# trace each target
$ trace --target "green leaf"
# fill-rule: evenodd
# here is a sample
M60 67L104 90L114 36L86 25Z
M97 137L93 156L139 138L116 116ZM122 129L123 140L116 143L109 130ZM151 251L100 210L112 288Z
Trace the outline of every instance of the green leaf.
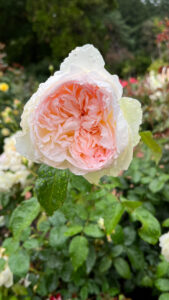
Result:
M74 269L77 270L85 261L87 257L89 251L88 246L88 242L86 238L81 236L77 236L72 239L72 240L69 247L69 252Z
M169 263L165 262L167 261L163 261L161 262L157 265L156 274L157 277L162 277L167 274L167 273L169 269Z
M103 231L98 228L98 225L94 224L90 224L86 226L85 225L84 232L85 234L94 238L100 238L104 236L104 235Z
M133 268L137 270L142 270L140 269L144 268L144 256L142 251L138 248L133 246L133 247L128 248L127 250L127 254L131 264Z
M160 161L162 154L162 149L160 145L155 141L151 132L149 131L142 131L144 132L140 132L141 140L142 138L143 143L147 145L148 147L152 152L155 162L158 163Z
M35 249L39 247L39 243L37 239L27 239L29 240L25 241L23 245L25 249L31 250L29 249Z
M123 231L124 233L124 240L125 238L124 242L125 246L128 246L132 245L136 238L137 233L136 232L135 228L132 227L134 226L126 226Z
M111 237L112 239L115 244L119 244L123 243L124 239L124 233L122 228L123 227L118 224L115 228L115 230L112 234Z
M117 257L121 255L123 251L124 250L122 245L115 245L114 247L113 245L112 252L111 253L113 258Z
M69 227L68 228L64 234L66 236L72 236L77 234L81 232L83 228L81 225L73 225Z
M126 279L130 279L131 277L131 273L130 268L127 262L122 258L117 258L114 263L115 267L115 268L117 272L122 278Z
M163 220L162 226L165 227L169 227L169 218L167 218L164 222Z
M10 219L10 223L9 225L12 230L13 234L15 238L19 238L23 230L27 228L37 216L39 214L40 210L40 206L36 198L31 198L31 199L23 201L13 212Z
M169 291L169 279L161 278L159 280L158 278L155 282L155 284L156 288L162 292L166 292Z
M6 263L5 259L1 258L0 259L0 272L3 271L4 268Z
M105 272L111 267L112 263L112 259L110 257L106 256L105 255L101 261L100 265L99 266L99 270L101 273Z
M88 288L85 286L83 286L80 291L80 297L82 300L86 300L88 297Z
M65 200L67 195L68 177L68 170L59 170L49 166L43 165L39 168L39 169L38 173L39 177L36 182L35 186L35 190L37 195L38 200L42 206L46 211L49 215L52 215L54 211L60 208Z
M59 227L64 224L65 224L66 220L64 214L58 210L59 211L55 211L53 215L50 217L48 219L51 224L56 227L58 226Z
M119 222L123 214L124 210L124 209L123 205L119 202L113 202L109 209L106 209L105 213L104 211L104 222L107 234L111 234L113 230L114 230L116 226Z
M21 250L12 254L9 258L9 266L13 274L21 277L22 276L26 275L27 271L28 273L30 261L29 260L29 256L25 251Z
M138 201L136 201L128 200L123 197L120 198L122 203L124 207L124 209L125 207L127 211L129 210L130 212L134 211L134 210L142 205L142 202Z
M12 238L9 238L5 239L2 245L4 249L5 248L6 249L6 253L9 255L10 255L18 250L19 246L19 242L15 240Z
M160 295L159 300L169 300L169 293L164 293Z
M72 187L76 189L80 192L89 192L91 189L92 185L82 176L75 175L72 173L70 173L70 182Z
M142 223L142 227L139 230L139 234L142 239L147 242L151 244L156 244L158 241L161 234L161 230L160 225L157 219L147 210L142 207L138 207L132 214L134 220L137 220L141 222Z
M95 249L94 247L90 247L88 255L86 261L86 268L87 274L89 274L93 268L93 267L95 264L96 258L96 254Z
M17 283L12 286L12 291L17 295L24 296L28 294L27 290L24 286L19 283ZM25 297L24 300L26 299Z
M146 276L143 277L141 283L142 286L147 287L152 287L153 285L153 280L150 278L152 277L150 277L146 275Z
M161 174L158 178L153 179L149 185L149 190L150 188L151 192L156 193L163 189L165 183L169 180L169 175L165 174Z
M63 225L64 226L58 227L54 227L50 232L49 240L49 244L53 247L56 247L61 246L66 242L67 238L65 235L65 233L67 229L67 227Z

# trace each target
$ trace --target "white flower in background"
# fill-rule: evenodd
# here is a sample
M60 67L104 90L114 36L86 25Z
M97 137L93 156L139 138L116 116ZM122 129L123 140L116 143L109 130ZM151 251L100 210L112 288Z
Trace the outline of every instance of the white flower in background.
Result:
M23 132L16 137L16 148L21 154L29 159L38 163L44 163L53 167L61 169L68 169L76 175L82 175L92 183L98 183L99 179L105 175L118 176L121 170L127 170L133 157L133 148L139 142L140 138L138 133L142 118L142 111L139 101L129 98L122 98L122 88L118 76L110 74L104 67L104 61L99 51L92 45L84 45L73 50L60 66L60 72L59 70L44 83L40 84L38 91L32 96L25 106L22 118L21 125Z
M169 69L166 71L164 67L161 73L157 73L154 71L150 71L148 78L147 76L147 81L149 86L152 91L154 91L158 89L163 89L165 85L169 82Z
M29 272L26 276L26 277L23 278L18 282L24 285L25 287L26 288L31 285L31 281L29 281Z
M161 253L164 255L165 259L169 262L169 232L161 236L159 240L160 242L160 246L162 249Z
M149 96L151 100L155 100L160 99L163 95L163 93L162 92L157 90L158 91L156 91L152 94Z
M163 83L160 79L160 78L159 74L156 74L155 71L150 71L149 75L147 79L149 85L151 89L151 90L155 91L153 90L159 89L163 87Z
M8 256L7 256L4 254L5 250L4 248L0 248L0 258L3 258L6 262L5 266L3 271L0 272L0 287L3 286L5 286L7 288L11 287L13 284L13 274L10 269L8 265Z
M105 229L104 222L104 218L100 217L97 223L98 223L99 228L103 230Z
M4 147L4 151L0 156L0 191L3 192L9 191L11 187L15 184L20 183L23 187L27 182L27 178L30 173L26 166L23 163L23 157L16 151L15 144L15 138L16 134L15 134L10 137L5 139ZM29 166L31 166L31 162L28 162Z

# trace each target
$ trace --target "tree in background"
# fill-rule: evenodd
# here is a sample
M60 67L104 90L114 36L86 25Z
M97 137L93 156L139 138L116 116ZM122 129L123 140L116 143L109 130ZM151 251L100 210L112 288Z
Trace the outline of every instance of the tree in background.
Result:
M48 0L50 1L43 0L39 1L27 0L27 8L29 19L32 24L33 31L35 32L39 41L49 45L54 59L58 58L58 63L75 47L87 43L91 43L98 47L104 53L106 52L109 46L109 42L110 38L108 30L108 18L115 8L115 1L106 0L73 0L69 1L65 0L60 1L58 0Z
M8 63L16 62L24 65L29 70L37 75L42 74L48 77L48 66L52 63L56 69L65 56L75 47L87 43L92 43L101 51L104 56L110 71L117 72L122 76L129 76L144 73L153 60L158 57L158 53L155 41L157 33L156 20L161 20L169 15L169 1L167 0L77 0L40 0L36 1L32 0L0 0L0 7L1 14L0 23L0 41L6 44Z

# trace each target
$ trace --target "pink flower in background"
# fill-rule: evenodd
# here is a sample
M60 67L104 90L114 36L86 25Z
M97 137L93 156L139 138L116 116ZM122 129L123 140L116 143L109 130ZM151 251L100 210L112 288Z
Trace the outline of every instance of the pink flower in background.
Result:
M122 86L122 87L126 87L128 85L128 81L124 80L120 80L120 82Z
M136 78L132 77L129 79L129 81L131 84L135 84L139 82L138 81Z
M71 52L61 65L60 70L53 75L44 83L40 85L38 90L26 104L22 116L21 126L23 131L16 139L16 148L22 155L38 163L44 163L53 167L61 169L69 168L71 172L77 175L82 175L91 182L97 183L102 175L108 175L117 176L121 170L127 169L132 159L133 153L133 147L139 142L139 137L138 132L142 117L141 105L137 100L126 98L122 98L122 87L117 76L109 74L104 67L104 61L98 50L91 45L87 45L77 48Z
M26 200L31 198L32 197L32 193L28 191L25 193L25 198Z
M140 152L137 152L136 156L139 158L143 158L144 157L144 153L142 151L138 151Z

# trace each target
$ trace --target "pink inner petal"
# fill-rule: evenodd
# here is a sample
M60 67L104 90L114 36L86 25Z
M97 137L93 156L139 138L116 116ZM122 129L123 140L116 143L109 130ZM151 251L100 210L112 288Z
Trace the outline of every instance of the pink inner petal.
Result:
M40 151L46 159L52 160L60 165L66 160L76 167L90 171L98 170L110 162L116 153L116 144L115 133L116 123L114 120L113 109L109 110L105 104L105 99L109 99L112 95L102 88L99 88L96 84L83 83L76 81L69 81L56 88L55 93L45 98L38 106L33 117L33 126L37 144Z

